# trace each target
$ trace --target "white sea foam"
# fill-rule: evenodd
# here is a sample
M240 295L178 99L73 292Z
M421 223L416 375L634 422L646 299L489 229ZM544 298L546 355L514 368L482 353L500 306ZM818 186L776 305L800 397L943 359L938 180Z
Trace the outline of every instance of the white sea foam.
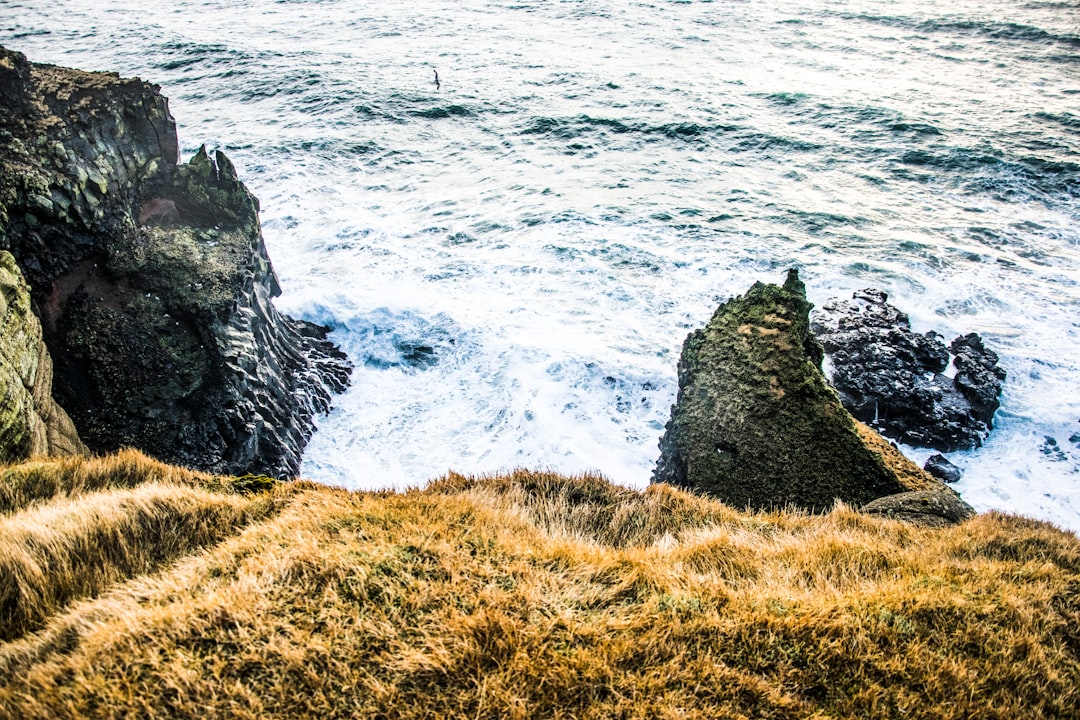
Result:
M862 3L515 3L475 0L453 3L270 2L234 3L20 1L5 3L0 41L36 60L136 74L161 84L171 101L186 154L204 143L225 148L262 204L266 241L284 287L282 309L327 324L358 366L352 382L307 449L303 472L316 479L361 488L413 486L453 469L477 474L526 464L573 472L592 469L635 488L647 484L676 387L675 368L683 339L725 299L799 266L815 304L866 287L884 288L920 332L981 333L1009 373L995 428L984 448L949 455L966 472L958 488L976 508L1012 510L1080 529L1080 416L1080 199L1075 85L1077 8L1035 3L900 0L878 15ZM906 448L920 462L930 452Z

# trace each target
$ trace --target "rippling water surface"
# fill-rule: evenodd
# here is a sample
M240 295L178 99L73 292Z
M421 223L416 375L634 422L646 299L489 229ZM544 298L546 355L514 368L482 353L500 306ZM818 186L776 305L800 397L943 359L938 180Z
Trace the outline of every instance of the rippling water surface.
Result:
M370 3L353 0L0 2L0 42L38 61L136 75L160 84L171 101L186 156L204 144L226 150L261 203L265 237L285 290L281 309L329 325L358 366L353 383L307 449L303 473L318 480L365 488L417 484L447 471L484 472L520 465L599 471L620 483L645 486L676 389L675 366L684 335L705 322L718 303L760 280L780 282L787 267L799 266L815 303L868 286L884 288L921 331L980 332L1010 373L995 428L984 448L950 455L966 471L959 490L978 509L1005 508L1080 529L1080 14L1076 3L991 0L620 2L613 0Z

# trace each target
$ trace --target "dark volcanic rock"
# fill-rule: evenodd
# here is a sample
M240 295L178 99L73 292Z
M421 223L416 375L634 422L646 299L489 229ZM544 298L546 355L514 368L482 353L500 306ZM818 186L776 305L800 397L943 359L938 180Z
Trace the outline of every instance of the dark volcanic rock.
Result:
M963 475L960 469L941 454L935 454L928 458L924 465L924 469L933 476L947 483L954 483L959 481Z
M832 382L846 408L860 421L868 423L885 435L911 445L949 451L979 447L990 430L1005 376L996 355L985 347L976 333L955 339L951 345L956 372L953 379L945 375L950 353L937 333L917 334L911 331L908 316L887 303L886 293L871 289L854 293L852 301L830 300L814 317L811 328L822 344L832 366Z
M132 445L168 461L215 472L254 472L280 476L296 475L301 451L313 431L313 414L329 409L331 394L347 385L350 366L342 353L325 339L326 329L280 315L270 301L280 291L262 240L257 201L240 182L230 161L220 152L212 159L203 149L185 165L179 164L175 123L156 87L135 79L27 63L23 55L0 49L0 249L9 249L32 285L32 298L55 362L55 394L92 450L107 451Z
M859 506L876 498L910 490L943 487L847 413L820 371L821 349L808 330L810 304L796 272L791 270L783 287L756 283L746 294L721 305L705 328L689 334L678 365L679 395L660 445L661 454L652 480L699 489L736 507L768 508L795 505L819 511L831 508L837 498Z

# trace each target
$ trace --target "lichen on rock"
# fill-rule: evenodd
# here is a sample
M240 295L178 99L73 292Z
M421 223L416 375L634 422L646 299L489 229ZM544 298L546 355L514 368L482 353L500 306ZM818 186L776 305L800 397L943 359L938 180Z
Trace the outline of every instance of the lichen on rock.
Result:
M940 484L864 426L859 428L821 373L822 350L809 331L810 303L796 271L791 270L783 286L756 283L747 293L720 306L706 327L687 336L678 366L679 394L660 444L661 454L652 479L703 491L735 507L774 508L791 505L818 511L830 509L837 499L858 506L880 497L911 490L936 488Z
M877 499L863 506L860 510L867 514L885 517L927 527L943 527L955 524L974 516L976 512L953 491L946 489L909 491Z
M0 463L12 462L40 455L60 456L87 453L86 448L80 440L72 422L65 412L52 398L52 362L43 341L40 323L31 311L29 290L11 254L0 250L0 402Z

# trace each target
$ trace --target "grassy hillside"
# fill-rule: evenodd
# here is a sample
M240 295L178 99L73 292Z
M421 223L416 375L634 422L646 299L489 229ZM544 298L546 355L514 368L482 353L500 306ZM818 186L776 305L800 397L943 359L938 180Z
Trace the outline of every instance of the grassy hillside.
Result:
M568 478L530 472L480 479L451 475L427 489L404 494L348 492L304 483L270 485L257 478L230 479L186 472L129 452L105 459L32 462L0 471L0 716L15 718L102 717L397 717L1006 718L1075 717L1080 700L1080 543L1074 535L1025 519L989 513L947 530L929 530L862 516L842 506L821 517L797 513L749 514L660 485L637 493L592 477Z

